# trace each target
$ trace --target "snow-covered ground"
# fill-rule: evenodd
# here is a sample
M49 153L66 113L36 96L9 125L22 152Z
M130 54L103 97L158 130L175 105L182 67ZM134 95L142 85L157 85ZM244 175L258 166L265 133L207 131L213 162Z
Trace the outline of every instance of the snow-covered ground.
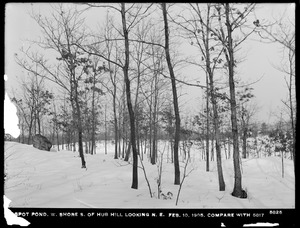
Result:
M175 206L176 198L179 186L174 185L173 164L164 160L163 164L162 181L161 189L163 194L172 193L172 197L165 199L157 197L157 185L158 169L157 165L151 165L144 156L144 164L154 197L150 197L148 187L142 169L139 169L139 190L131 189L132 167L130 163L119 160L113 159L113 144L108 144L108 153L104 155L103 143L98 145L98 151L96 155L85 155L87 169L81 169L81 161L77 152L65 151L42 151L32 147L32 145L26 145L13 142L5 142L5 173L7 174L5 182L5 195L12 201L9 207L72 208L295 208L295 180L292 160L284 159L284 179L281 175L281 157L269 157L242 159L243 188L248 192L248 199L239 199L231 196L234 181L233 164L232 159L223 160L223 170L226 187L226 191L218 192L218 182L216 162L210 162L210 172L205 172L205 161L200 159L195 149L191 155L192 159L187 168L190 173L184 181L177 207ZM184 163L181 161L181 174L182 176Z

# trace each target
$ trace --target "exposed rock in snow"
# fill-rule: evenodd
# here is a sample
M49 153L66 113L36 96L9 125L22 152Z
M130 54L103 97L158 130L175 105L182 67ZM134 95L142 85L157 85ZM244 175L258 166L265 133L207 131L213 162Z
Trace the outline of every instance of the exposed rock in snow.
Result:
M50 151L50 150L52 146L52 144L46 137L39 134L36 134L33 138L33 147L37 148L38 149L43 150Z

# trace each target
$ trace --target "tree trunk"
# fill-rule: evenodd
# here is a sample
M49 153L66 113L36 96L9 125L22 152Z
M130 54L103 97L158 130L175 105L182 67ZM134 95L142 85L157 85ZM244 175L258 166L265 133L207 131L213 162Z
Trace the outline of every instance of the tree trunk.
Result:
M65 146L64 144L65 142L64 130L63 132L62 130L61 135L61 140L62 150L64 150Z
M130 153L131 153L131 149L132 143L131 145L131 141L130 139L128 145L127 142L125 148L127 146L126 152L125 156L124 161L129 161Z
M156 124L157 118L157 101L158 97L157 82L157 75L155 75L154 96L154 102L152 124L153 128L153 132L152 149L151 160L151 164L156 164L157 156L157 122Z
M230 137L227 138L228 142L228 159L230 159L231 155L231 148L230 143L231 145Z
M73 98L71 93L71 101L73 108L74 111L72 112L76 111L75 115L76 115L77 128L78 136L78 145L79 155L81 159L82 167L80 168L86 168L86 164L83 151L83 144L82 139L83 141L82 132L81 112L80 108L78 96L78 86L76 81L74 69L71 69L71 72L73 80L70 81L73 81L71 85L73 85L71 89L71 90L74 89L74 100L73 102L72 100ZM75 139L74 141L74 151L75 149ZM75 101L75 108L73 103L74 103Z
M95 112L95 91L93 88L92 97L92 134L91 141L92 141L90 153L93 154L94 154L95 148L95 130L96 126L94 125L96 125L95 120L96 119ZM96 79L96 74L94 71L93 80L93 86L95 89Z
M157 154L157 149L156 151L157 145L156 147L157 141L157 128L155 122L156 120L154 115L153 126L154 124L153 129L153 134L152 147L151 162L152 166L154 164L156 164Z
M242 154L244 159L247 158L247 129L245 126L243 130L242 141Z
M289 91L289 98L290 114L292 133L292 152L294 167L294 173L295 171L295 148L296 136L294 118L294 111L292 95L293 81L294 69L293 65L293 61L294 55L295 53L290 50L289 51L289 77L290 77L288 89Z
M56 120L54 124L55 124L56 138L56 142L58 150L59 152L59 129L57 121L58 121L57 118L56 106L54 102L53 104L54 112L55 121Z
M283 150L281 150L281 159L282 173L282 178L284 178L284 163L283 154Z
M149 111L149 157L151 162L152 155L153 151L152 153L152 139L153 133L152 135L153 130L153 126L152 122L153 124L152 118L153 120L152 113L153 115L152 110L152 94L150 98ZM151 95L152 93L152 82L151 84Z
M38 111L37 116L38 129L38 133L41 134L41 126L39 113Z
M174 163L174 147L172 138L170 139L171 153L171 163Z
M31 118L29 127L29 131L28 140L27 144L30 144L31 140L30 142L31 139L31 136L32 132L31 134L32 129L32 125L33 119Z
M88 146L88 141L87 136L84 141L85 141L85 153L88 154L89 153Z
M233 145L233 152L234 174L235 175L234 182L234 188L232 194L233 196L242 198L244 196L244 192L242 189L242 177L240 167L240 157L239 153L238 134L237 114L236 105L235 91L234 72L234 55L232 35L232 30L229 17L230 17L230 10L229 3L226 3L225 7L226 23L228 38L228 44L227 49L228 53L226 57L228 65L229 77L230 98L231 118L232 131Z
M215 138L214 134L211 138L211 161L214 161L214 142Z
M75 101L77 110L78 124L78 146L80 158L81 158L82 166L81 168L86 168L86 164L83 151L83 145L82 128L81 117L81 113L78 98L77 89L76 87L75 94Z
M216 151L217 161L217 167L219 183L219 191L225 191L225 185L222 168L221 150L220 147L220 136L219 117L217 107L217 103L214 91L214 86L213 75L210 69L208 69L208 72L210 80L211 99L213 110L213 117L214 135Z
M56 136L57 142L57 146L58 152L60 150L59 145L59 136L58 129L56 129Z
M209 85L208 78L208 74L207 72L206 83L207 87L206 96L207 94L206 101L206 112L207 110L206 117L206 171L209 172Z
M126 16L125 3L121 3L121 9L122 21L123 31L125 46L125 63L123 67L125 86L126 84L126 91L127 105L129 114L130 122L130 131L132 150L133 161L132 180L132 184L131 188L136 189L138 189L138 157L136 145L135 126L135 116L132 105L131 100L131 95L130 82L128 73L129 65L129 42L128 31L126 25Z
M107 154L107 126L106 113L107 105L105 105L105 118L104 122L105 126L105 154Z
M175 117L175 128L174 149L174 161L175 177L174 184L179 186L180 182L180 170L179 165L178 152L180 136L180 118L178 102L177 90L176 86L175 75L174 73L170 55L169 50L169 34L168 21L167 16L166 3L162 3L162 8L164 23L165 43L164 50L165 48L166 60L167 62L170 75L172 87L173 100Z
M114 121L114 126L115 136L114 134L115 142L115 148L114 159L118 159L118 142L119 140L118 133L119 135L118 130L118 123L116 109L116 86L114 83L113 99L113 105Z
M121 157L121 141L123 142L121 131L121 117L119 112L118 130L118 144L119 142L118 149L118 153L119 151L118 157ZM124 158L123 154L122 153L122 158Z

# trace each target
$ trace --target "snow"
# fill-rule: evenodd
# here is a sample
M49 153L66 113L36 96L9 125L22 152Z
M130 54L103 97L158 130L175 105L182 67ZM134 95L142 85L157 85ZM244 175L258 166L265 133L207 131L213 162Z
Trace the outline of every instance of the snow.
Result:
M281 173L281 157L267 157L242 159L243 188L248 192L248 199L235 198L231 194L233 188L234 180L233 163L232 159L222 160L224 178L226 185L226 191L218 191L218 182L216 162L210 161L210 172L205 171L205 161L200 159L199 151L192 147L191 154L191 161L187 167L187 172L191 171L184 181L177 206L175 206L176 198L179 186L173 184L174 178L174 165L166 160L163 161L162 182L161 188L163 194L172 193L171 199L157 198L157 187L158 169L157 165L151 165L145 154L143 163L154 195L151 199L142 169L139 169L139 186L137 190L131 188L132 164L119 159L113 159L114 144L108 143L108 153L104 154L103 143L99 144L97 154L93 155L85 154L87 169L81 169L81 162L78 152L66 151L42 151L35 148L31 145L26 145L13 142L5 142L5 194L12 201L9 207L52 208L295 208L295 182L293 161L285 158L284 163L284 178ZM184 162L180 158L181 175L183 175Z

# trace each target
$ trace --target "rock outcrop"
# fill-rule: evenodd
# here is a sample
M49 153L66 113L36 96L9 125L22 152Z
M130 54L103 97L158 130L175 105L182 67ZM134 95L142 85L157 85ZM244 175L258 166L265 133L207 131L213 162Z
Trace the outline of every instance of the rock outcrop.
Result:
M50 151L51 147L52 147L52 143L44 136L39 134L36 134L33 138L33 147L34 147L41 150Z

